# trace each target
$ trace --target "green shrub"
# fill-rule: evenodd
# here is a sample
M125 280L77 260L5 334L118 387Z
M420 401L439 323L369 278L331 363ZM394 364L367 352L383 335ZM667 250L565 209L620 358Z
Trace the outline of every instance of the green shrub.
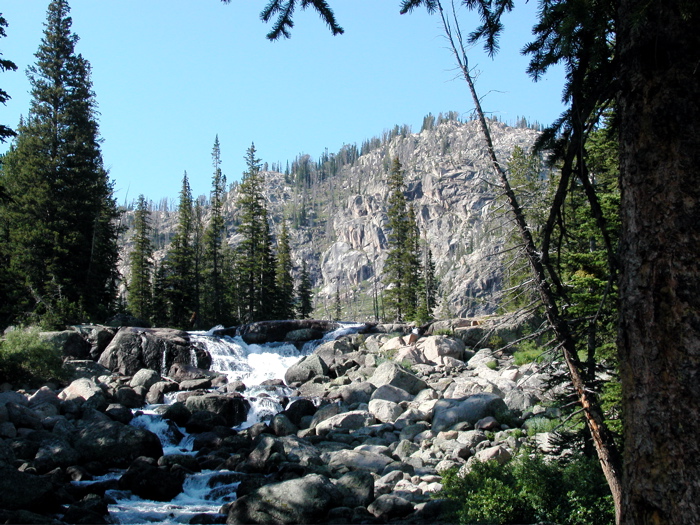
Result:
M456 469L446 473L443 479L443 489L438 497L446 497L451 503L449 520L465 524L507 524L549 521L564 525L605 525L614 523L614 511L611 495L597 461L578 456L566 462L545 461L541 456L529 456L525 454L502 466L495 462L475 463L470 472L463 477L458 476Z
M14 330L8 333L4 340L0 342L0 380L12 383L23 382L41 383L51 379L59 379L62 375L62 359L60 349L48 341L42 338L38 328L30 328L22 330Z
M529 436L534 436L535 434L554 431L562 422L558 419L551 419L541 416L534 416L526 421L525 425Z
M538 347L534 341L528 340L530 341L525 341L519 344L519 349L513 353L514 363L517 366L521 366L533 362L540 362L543 356L544 350Z

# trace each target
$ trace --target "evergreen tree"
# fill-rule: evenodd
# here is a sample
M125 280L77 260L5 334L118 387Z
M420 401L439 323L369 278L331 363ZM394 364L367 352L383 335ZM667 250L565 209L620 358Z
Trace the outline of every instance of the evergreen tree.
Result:
M29 311L49 324L58 325L90 319L103 320L113 306L116 295L117 265L118 210L113 195L113 188L102 162L95 98L90 77L90 64L74 50L78 37L72 32L67 0L55 0L49 5L43 38L36 54L37 64L28 68L32 99L28 117L18 125L18 136L3 162L2 186L9 197L2 213L7 229L7 261L27 299L22 303L13 305L15 315Z
M237 256L237 275L239 283L238 297L241 321L249 322L271 318L274 311L274 293L275 267L272 253L270 232L267 211L263 194L264 182L261 170L261 161L257 158L254 143L247 150L245 158L247 169L243 176L239 189L239 197L237 204L241 211L238 232L242 237Z
M283 220L280 235L278 241L276 275L276 291L277 309L276 316L281 319L292 319L295 317L294 298L295 300L294 282L292 274L292 268L291 251L289 243L289 237L286 222Z
M166 257L166 282L165 295L168 305L168 325L184 329L191 327L197 316L196 305L196 283L194 246L192 240L194 224L193 219L193 207L191 191L186 171L183 178L178 208L178 225Z
M10 128L4 125L0 124L0 142L5 142L7 138L15 136L15 132ZM0 58L0 71L16 71L17 67L15 63L9 60ZM0 12L0 38L5 37L6 36L5 27L7 27L7 22ZM1 89L0 90L0 103L4 104L11 98L7 92ZM0 189L0 198L2 198L1 187ZM1 52L0 56L2 56Z
M204 295L202 305L202 316L211 325L230 322L231 318L224 288L224 252L227 248L225 226L223 214L223 204L225 192L226 179L221 170L220 145L217 134L212 151L212 162L214 170L212 180L212 189L210 195L210 207L211 217L204 235Z
M394 158L388 182L389 188L388 207L387 211L388 221L388 253L384 268L386 289L384 294L386 311L397 321L403 321L411 318L416 314L418 281L420 268L420 261L418 257L418 234L413 209L408 206L404 193L404 184L403 173L399 159Z
M303 319L309 318L313 310L312 297L312 286L305 261L302 261L302 267L300 272L298 288L297 289L297 312L298 318Z
M129 258L130 264L130 280L128 288L128 307L132 315L144 320L149 320L151 316L151 306L153 290L152 278L153 262L153 247L151 241L150 213L147 201L143 195L139 195L134 216L134 246Z

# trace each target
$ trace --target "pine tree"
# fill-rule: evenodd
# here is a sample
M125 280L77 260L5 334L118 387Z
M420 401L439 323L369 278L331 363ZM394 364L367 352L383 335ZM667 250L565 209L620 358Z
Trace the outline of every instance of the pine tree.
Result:
M55 0L49 5L43 38L36 54L37 64L28 68L32 99L28 117L18 125L18 136L3 162L3 190L10 196L3 213L8 229L8 260L10 271L15 272L29 300L15 306L15 315L27 308L50 324L58 325L90 319L103 320L113 306L116 295L118 248L118 211L113 195L113 186L102 163L95 97L93 92L88 61L74 51L78 37L72 32L67 0Z
M5 142L7 138L15 136L15 132L9 127L0 124L0 142ZM0 59L0 71L16 71L17 67L15 63L10 60L4 59ZM6 36L5 27L7 27L7 22L0 12L0 38L5 37ZM4 104L11 98L7 92L1 89L0 90L0 103ZM0 189L0 198L2 198L1 187ZM1 52L0 56L2 56Z
M280 235L278 241L276 274L277 308L276 316L281 319L291 319L295 317L294 298L294 282L292 274L292 265L290 244L286 221L283 220Z
M254 143L246 152L245 160L247 168L240 185L237 205L241 211L240 222L238 232L242 237L237 256L237 274L239 282L239 306L241 310L241 321L249 322L271 318L274 312L274 293L275 267L267 212L263 192L264 179L261 170L261 161L257 158Z
M419 285L420 260L418 256L418 250L419 238L413 208L408 206L404 193L404 184L403 173L399 159L394 158L388 182L389 188L388 207L387 211L389 232L388 237L389 250L384 267L386 289L384 294L386 310L396 321L403 321L412 318L416 314L417 298L417 290Z
M130 279L128 287L128 306L131 313L138 318L145 320L149 320L151 316L151 306L153 290L152 278L153 262L153 248L151 240L150 211L146 200L143 195L139 195L134 216L134 246L129 258L130 264Z
M196 283L194 246L192 240L194 224L193 219L193 207L191 191L186 171L183 178L178 208L178 225L166 257L166 282L165 295L168 305L168 324L182 329L192 327L197 316L196 305Z
M211 217L204 235L204 294L202 304L202 316L211 325L222 323L228 324L231 320L229 304L226 300L224 281L224 264L226 245L226 234L223 213L226 179L221 170L220 144L217 134L212 151L212 162L214 170L212 181L212 189L210 195L210 205Z
M309 318L313 310L312 297L312 286L305 261L302 261L302 267L300 272L298 288L297 289L297 312L298 318L303 319Z

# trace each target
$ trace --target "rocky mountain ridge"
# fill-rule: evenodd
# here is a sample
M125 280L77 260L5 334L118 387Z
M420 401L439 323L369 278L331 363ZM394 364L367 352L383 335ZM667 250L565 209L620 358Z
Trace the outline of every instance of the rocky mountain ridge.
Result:
M388 171L393 157L398 157L404 171L407 200L414 208L421 237L432 253L440 286L439 313L442 317L484 315L495 311L501 286L501 256L504 217L496 202L498 190L490 170L485 146L476 121L449 120L419 133L403 133L381 143L351 163L341 167L337 174L315 180L309 185L297 185L291 176L275 171L265 171L265 194L271 219L277 229L282 221L304 214L305 220L290 228L292 257L297 273L305 260L315 289L315 317L329 318L337 289L342 297L344 318L359 320L372 318L372 294L382 289L381 276L387 253L386 208ZM494 121L490 125L497 154L505 163L516 146L528 151L539 133L530 128L516 128ZM238 187L232 184L224 205L229 244L235 246L239 241L236 231ZM163 246L172 234L177 220L177 212L154 211L152 216ZM126 255L130 247L128 232L123 246ZM162 258L165 252L162 248L156 256Z

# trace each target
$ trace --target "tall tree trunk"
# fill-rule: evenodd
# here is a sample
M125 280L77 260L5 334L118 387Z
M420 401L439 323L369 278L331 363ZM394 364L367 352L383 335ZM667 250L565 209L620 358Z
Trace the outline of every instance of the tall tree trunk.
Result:
M495 152L490 133L469 69L467 57L453 3L455 25L453 29L438 0L437 6L440 13L445 33L460 69L469 87L493 169L500 181L514 217L517 229L542 302L547 320L555 335L559 347L562 351L572 383L580 404L597 453L598 458L612 494L617 519L619 519L621 507L622 491L619 455L612 437L606 427L602 411L596 398L589 393L582 372L582 368L568 324L560 314L555 293L551 290L542 261L529 229L524 213Z
M620 0L618 10L619 28L617 42L621 82L619 98L622 213L619 345L625 426L623 524L700 524L700 323L700 117L700 4L695 0Z

